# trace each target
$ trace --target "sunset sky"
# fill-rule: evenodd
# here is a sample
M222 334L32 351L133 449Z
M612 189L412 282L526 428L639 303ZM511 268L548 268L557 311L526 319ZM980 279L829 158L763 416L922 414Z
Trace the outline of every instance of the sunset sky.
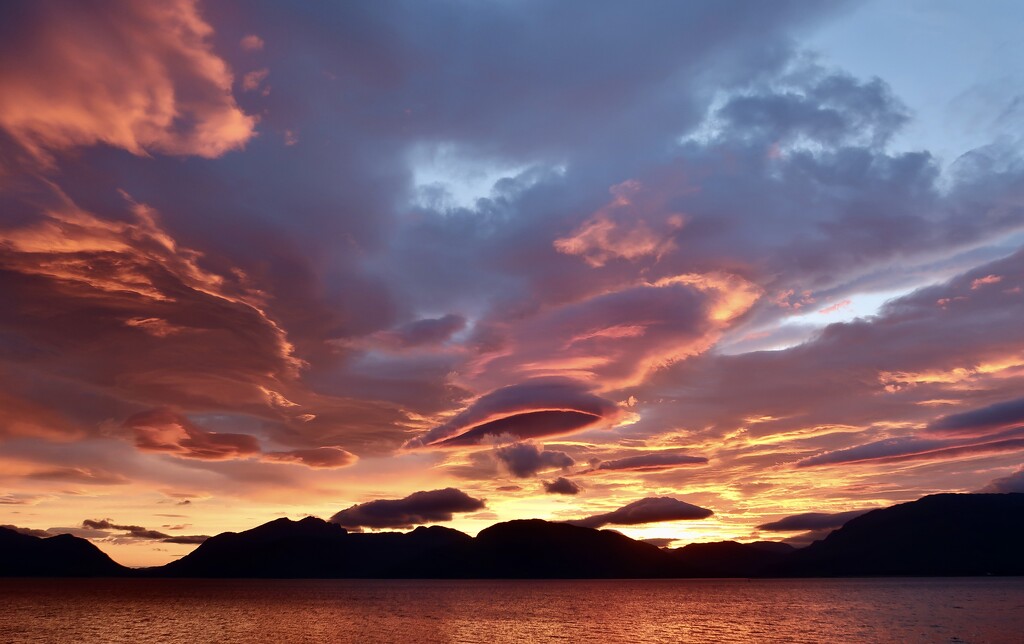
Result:
M332 518L352 529L403 529L430 521L474 533L498 521L522 518L573 520L679 546L692 541L810 538L858 512L939 492L1024 491L1024 6L1015 0L866 2L614 2L529 0L336 2L28 0L0 3L0 524L39 534L78 533L127 566L160 564L188 553L203 536L246 529L282 516Z

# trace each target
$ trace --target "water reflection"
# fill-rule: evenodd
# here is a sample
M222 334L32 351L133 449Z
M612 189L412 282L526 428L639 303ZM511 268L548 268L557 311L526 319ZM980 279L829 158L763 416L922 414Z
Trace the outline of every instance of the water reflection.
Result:
M123 642L186 644L205 642L458 642L475 643L584 641L643 642L812 642L835 641L906 642L1015 642L1024 634L1024 578L1000 579L766 580L433 581L285 580L0 580L0 633L4 642Z

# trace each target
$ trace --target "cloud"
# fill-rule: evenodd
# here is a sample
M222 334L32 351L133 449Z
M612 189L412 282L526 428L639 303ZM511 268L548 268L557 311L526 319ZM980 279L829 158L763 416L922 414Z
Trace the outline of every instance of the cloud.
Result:
M964 439L942 440L919 438L914 435L882 440L847 448L826 452L797 461L796 467L805 467L852 463L887 462L896 462L916 460L931 460L940 461L960 456L989 453L1014 452L1024 446L1024 427L1006 431L999 434L980 437L971 437Z
M911 436L881 440L852 447L828 452L800 460L797 464L800 467L874 460L906 455L927 453L948 446L947 442L939 440L923 439Z
M871 511L867 509L835 513L819 513L815 512L792 515L779 520L759 525L758 529L768 531L813 531L839 528L852 519Z
M166 544L182 544L186 546L192 546L201 544L211 538L204 534L184 534L186 535L174 536L170 536L166 539L160 540Z
M644 211L665 209L664 195L646 193L638 181L630 180L612 187L610 191L614 199L595 213L570 236L554 240L554 247L558 252L582 257L590 266L598 268L615 259L633 260L647 256L657 257L675 248L673 238L676 232L684 226L685 216L681 213L673 213L661 219L664 223L661 231L652 230L642 217ZM639 198L648 203L634 203ZM655 203L649 203L653 196Z
M1004 477L994 479L979 491L981 493L1024 493L1024 465L1012 473Z
M589 392L585 384L567 378L540 378L501 388L482 396L448 421L431 429L423 435L408 442L406 447L418 447L439 443L454 436L469 444L477 443L486 437L507 434L523 439L570 432L598 422L615 414L616 408L614 403Z
M460 462L489 482L499 475L493 446L571 434L579 445L560 447L579 460L600 454L605 478L640 479L647 490L737 490L717 508L729 530L756 517L816 508L823 493L850 508L947 487L978 489L1020 449L1008 425L939 430L929 425L1021 396L1022 279L1020 187L1024 166L1014 143L975 150L951 165L924 150L903 151L899 131L910 113L883 83L817 65L799 49L809 26L840 11L834 3L661 3L645 12L614 3L408 3L401 12L376 3L317 3L300 12L272 3L247 5L243 16L222 3L174 2L163 5L39 3L0 10L0 156L0 426L7 491L48 496L103 480L135 482L115 491L133 498L149 489L200 489L213 498L323 494L357 476L383 494L413 477L444 487ZM125 419L167 409L182 417L142 430L143 449ZM642 495L597 486L586 490L612 509ZM898 293L878 314L824 327L830 321ZM364 459L347 473L299 468L348 464L350 452ZM448 450L390 457L405 443ZM851 308L830 316L815 311L849 300ZM795 467L816 457L826 468Z
M175 0L154 5L140 5L129 1L67 3L46 1L7 7L2 20L8 27L0 55L10 61L0 72L0 83L6 88L0 100L0 127L29 151L42 159L49 151L105 143L142 156L152 152L216 157L244 145L253 135L256 119L242 112L231 95L232 76L227 64L212 51L213 28L204 20L193 0Z
M455 488L446 488L437 490L416 492L402 499L390 500L382 499L354 505L333 515L330 521L347 528L407 528L427 523L450 521L455 513L474 512L485 508L484 500L476 499Z
M927 429L942 433L984 433L993 429L1024 422L1024 397L1011 400L1004 401L969 411L942 416L929 424Z
M109 519L93 520L87 519L82 522L82 529L93 531L100 531L104 535L109 531L122 531L128 534L116 536L117 539L152 540L166 543L185 544L199 544L210 538L205 535L170 535L159 531L147 529L141 526L115 524Z
M547 494L576 495L581 491L580 486L574 482L564 477L559 477L552 481L542 481L544 489Z
M118 472L113 472L100 468L84 467L59 466L36 470L27 474L25 478L41 480L59 481L100 485L124 485L131 482L129 478Z
M201 429L182 415L168 409L157 409L134 415L124 421L124 426L134 434L135 444L140 450L167 453L186 458L193 458L209 460L219 460L251 456L261 453L259 440L251 435L211 432Z
M40 500L43 496L18 493L9 493L5 494L0 494L0 505L27 505L32 504Z
M627 470L646 472L653 472L695 465L706 465L708 461L707 457L694 456L687 453L683 450L660 450L646 452L633 456L599 462L591 471L597 472Z
M847 298L819 310L818 313L824 315L826 315L837 312L843 309L848 307L852 304L851 300Z
M971 290L976 290L985 286L997 284L1002 281L1002 276L990 274L985 276L974 279L971 283Z
M280 452L265 452L262 459L270 461L299 463L314 468L328 468L345 467L353 464L359 459L353 454L338 447L321 447Z
M496 448L494 453L496 458L505 465L512 475L519 478L529 478L541 471L556 469L566 469L575 464L574 459L564 452L544 449L533 444L527 443L518 443L512 445Z
M0 525L0 528L2 528L26 535L43 538L54 536L45 530L34 529L30 528L25 528L7 524Z
M730 324L749 310L761 295L761 288L737 274L715 271L672 274L652 280L634 279L589 293L576 294L564 302L554 303L512 326L496 320L492 323L501 335L504 347L483 353L472 365L476 374L469 382L489 383L497 379L504 380L517 375L523 379L562 378L585 382L600 382L606 390L638 385L654 371L706 351Z
M593 528L598 528L605 525L632 525L681 520L697 520L706 518L715 514L711 510L703 508L668 497L649 497L628 504L614 511L567 522L576 525Z
M466 325L466 320L463 316L455 314L448 314L438 318L426 318L407 323L395 329L375 334L372 338L384 346L399 349L405 349L429 345L437 345L448 341L452 335L464 329Z
M262 50L265 44L262 38L254 34L250 34L245 36L241 39L239 44L243 50L250 52Z

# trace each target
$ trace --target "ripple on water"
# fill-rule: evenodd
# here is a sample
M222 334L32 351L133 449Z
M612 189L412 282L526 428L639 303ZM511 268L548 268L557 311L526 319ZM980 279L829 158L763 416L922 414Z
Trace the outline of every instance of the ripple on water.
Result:
M729 580L463 581L395 580L0 580L0 639L11 642L122 642L171 644L344 641L373 642L448 642L492 644L507 642L810 642L859 641L886 642L1020 642L1024 627L1024 578L987 578L975 579Z

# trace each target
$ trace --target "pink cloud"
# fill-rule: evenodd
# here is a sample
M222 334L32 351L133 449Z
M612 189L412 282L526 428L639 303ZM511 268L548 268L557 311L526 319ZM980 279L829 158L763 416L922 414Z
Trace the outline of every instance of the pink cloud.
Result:
M124 421L124 427L133 432L136 446L141 450L168 453L181 457L209 460L219 460L251 456L260 454L260 443L255 437L243 434L209 432L199 427L182 415L167 409L156 409L134 415Z
M213 28L203 19L193 0L172 0L155 4L125 1L61 3L43 1L23 5L9 31L19 35L0 45L0 56L9 61L0 71L0 127L38 159L49 160L48 152L103 143L141 155L154 153L216 157L244 145L253 135L256 118L243 113L231 95L232 75L226 63L212 51Z
M259 88L269 74L269 69L265 68L249 72L244 75L241 83L243 91L253 91Z
M354 454L340 448L332 447L321 447L317 448L301 449L279 452L265 452L263 460L280 462L301 464L313 468L332 468L343 467L354 464L358 459Z
M243 37L240 41L240 45L242 49L249 52L262 50L265 44L264 40L255 34L250 34Z
M817 312L820 314L827 315L833 313L850 306L852 302L850 299L845 299L841 301L829 306L822 309Z
M976 279L971 282L971 290L976 290L984 286L989 285L996 284L1002 281L1002 276L990 274Z

